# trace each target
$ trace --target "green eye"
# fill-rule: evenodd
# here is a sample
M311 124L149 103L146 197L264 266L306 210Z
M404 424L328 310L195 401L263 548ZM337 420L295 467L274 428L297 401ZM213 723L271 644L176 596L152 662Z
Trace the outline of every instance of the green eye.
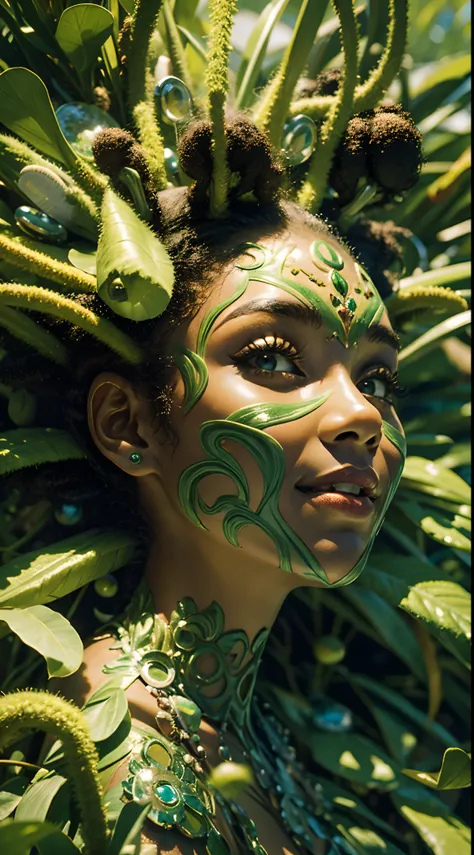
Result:
M368 378L368 379L361 381L358 385L359 390L364 394L370 396L384 399L388 399L389 384L387 380L383 380L379 378Z
M250 366L264 371L275 372L296 373L294 363L288 358L280 354L272 353L262 353L252 357L249 361Z

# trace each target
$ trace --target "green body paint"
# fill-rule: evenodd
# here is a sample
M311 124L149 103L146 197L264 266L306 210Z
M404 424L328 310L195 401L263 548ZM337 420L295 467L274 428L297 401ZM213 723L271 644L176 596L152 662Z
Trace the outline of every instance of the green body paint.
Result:
M306 576L319 579L326 586L337 587L353 582L362 571L389 504L396 490L402 473L406 451L404 436L384 420L383 432L400 453L400 467L375 523L373 533L361 558L344 578L331 585L324 570L311 551L284 520L279 509L279 501L285 470L285 456L282 446L270 435L263 432L265 428L304 417L320 407L329 398L329 393L304 404L259 404L240 409L225 419L205 422L201 425L200 440L208 458L187 468L181 476L178 487L178 498L185 512L196 525L205 528L200 516L224 514L223 533L231 544L239 546L239 532L245 525L255 525L267 533L278 550L280 567L287 572L292 572L292 562L295 558L308 567ZM195 352L183 348L175 355L185 385L184 413L188 412L201 397L208 383L208 371L204 360L207 343L215 321L224 310L244 294L250 281L258 281L282 289L310 308L319 312L325 327L346 347L355 343L371 325L379 320L384 310L384 304L365 271L357 264L359 287L351 288L339 271L344 267L343 259L327 241L319 240L310 245L310 254L317 267L323 270L332 269L331 279L335 292L324 299L317 291L285 277L284 268L292 249L286 246L275 251L250 243L244 244L241 251L255 254L248 263L241 259L236 266L244 274L233 294L214 308L201 322ZM262 497L256 509L250 508L250 491L244 471L235 458L222 445L229 440L237 442L252 455L260 469L263 481ZM236 493L221 496L211 505L207 505L199 494L199 484L205 477L216 474L225 475L234 483ZM294 275L295 269L292 263L290 272Z

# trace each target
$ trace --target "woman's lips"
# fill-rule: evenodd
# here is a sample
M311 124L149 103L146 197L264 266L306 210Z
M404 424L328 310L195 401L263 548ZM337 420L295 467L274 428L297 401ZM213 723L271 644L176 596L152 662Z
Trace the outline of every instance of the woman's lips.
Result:
M358 496L348 493L344 493L336 491L320 492L314 492L304 491L304 501L319 509L327 508L354 516L366 518L373 514L375 509L375 502L367 496L362 495Z

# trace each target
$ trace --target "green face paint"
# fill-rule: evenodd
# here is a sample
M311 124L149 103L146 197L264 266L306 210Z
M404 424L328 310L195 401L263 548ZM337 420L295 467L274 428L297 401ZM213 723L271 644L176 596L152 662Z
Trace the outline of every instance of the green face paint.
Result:
M187 468L181 476L178 487L178 497L184 511L195 524L203 528L202 516L224 513L223 526L224 535L231 544L239 547L238 534L245 525L255 525L267 533L277 548L281 569L291 573L294 559L308 567L306 575L332 587L347 585L359 576L365 565L374 540L401 477L406 450L403 435L388 423L383 422L384 435L395 445L401 456L400 467L375 523L373 533L361 557L351 571L341 580L331 585L324 570L311 551L284 520L279 510L279 501L285 470L285 458L282 446L271 436L263 432L264 428L299 419L319 408L328 399L329 393L305 404L259 404L240 409L223 420L208 421L201 425L200 439L207 458ZM310 247L311 259L320 270L332 270L330 286L305 271L301 271L320 287L332 288L328 296L286 277L284 270L289 265L291 275L296 276L301 270L287 261L293 247L285 246L274 251L253 243L244 244L241 252L256 253L250 262L240 260L236 267L244 273L233 294L205 316L198 332L196 352L183 348L176 353L176 359L183 378L185 393L183 409L186 414L197 402L207 387L208 373L204 359L207 343L214 324L221 313L244 294L251 281L259 281L282 289L310 308L318 311L330 334L347 347L354 343L383 314L384 304L365 271L358 267L359 278L357 287L351 288L340 272L344 266L343 259L332 246L323 240L317 240ZM262 498L254 511L250 506L250 490L244 471L233 455L222 446L228 439L237 442L253 456L262 474L263 484ZM237 489L237 495L222 495L211 505L207 505L198 494L201 479L214 474L225 475L233 481Z

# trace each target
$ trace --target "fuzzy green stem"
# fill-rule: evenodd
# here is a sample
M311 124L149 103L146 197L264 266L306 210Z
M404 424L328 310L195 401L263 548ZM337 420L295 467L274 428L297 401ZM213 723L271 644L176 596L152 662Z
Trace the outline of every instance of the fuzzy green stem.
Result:
M72 266L57 260L46 254L29 248L4 234L0 234L0 256L15 266L28 271L62 287L66 291L72 291L78 293L96 292L96 279Z
M49 693L29 690L8 694L0 698L0 749L4 749L29 732L39 730L53 735L62 740L67 766L68 776L71 781L81 817L81 831L87 855L104 855L107 845L107 837L106 814L102 804L102 790L98 770L98 757L93 741L89 735L86 723L79 709L65 700Z
M27 345L33 348L47 358L56 363L65 366L69 365L69 358L67 350L61 342L47 330L43 330L34 320L17 310L4 305L0 315L0 325L17 338L21 340Z
M289 105L288 114L291 116L303 114L317 121L325 118L330 109L334 106L336 100L336 96L316 96L300 98L294 101Z
M155 29L157 18L164 0L136 0L135 8L132 19L130 44L127 67L128 73L128 100L140 141L143 146L148 167L157 189L164 189L167 185L164 156L164 145L159 124L156 119L153 102L153 81L148 69L147 61L150 41Z
M356 113L366 110L373 109L384 94L386 90L398 72L402 63L405 50L408 25L408 0L389 0L389 22L386 46L379 63L364 83L357 87L354 105Z
M255 123L267 133L273 145L279 150L284 125L288 115L291 98L296 84L302 72L315 37L325 13L327 4L321 1L317 5L311 0L303 0L293 32L291 40L286 50L281 63L275 76L270 82L261 99L254 117Z
M334 151L345 129L353 109L355 84L358 62L358 46L359 42L358 25L351 0L333 0L333 5L340 22L340 33L344 55L343 75L335 101L321 129L320 141L310 161L307 177L301 189L298 199L299 204L314 213L318 211L323 199Z
M174 16L170 8L169 3L165 0L163 7L163 16L165 24L167 45L172 65L173 73L183 81L190 91L192 91L192 85L189 73L188 66L180 34L175 21Z
M234 15L238 0L209 0L210 24L208 62L206 80L212 139L213 169L211 188L211 215L218 216L224 214L227 206L227 197L229 181L229 171L227 165L225 126L225 110L227 94L229 86L228 73L228 63L231 45L230 41Z
M91 311L70 299L50 290L34 286L29 286L7 283L0 283L0 304L30 310L57 317L83 329L122 357L125 361L135 364L141 363L143 356L142 351L128 336L118 329L108 320L95 314Z
M468 310L468 302L450 288L435 286L417 286L410 288L404 288L391 295L385 302L391 319L395 319L396 324L398 316L402 315L404 323L415 315L418 320L422 314L426 319L438 314L452 315Z

